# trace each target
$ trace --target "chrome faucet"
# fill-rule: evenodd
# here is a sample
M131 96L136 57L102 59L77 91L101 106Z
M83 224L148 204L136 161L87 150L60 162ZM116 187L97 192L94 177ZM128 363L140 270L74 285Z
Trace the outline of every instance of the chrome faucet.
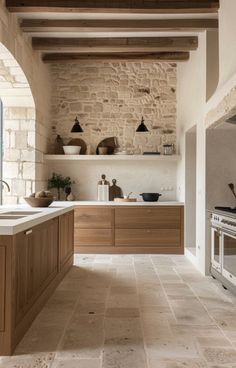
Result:
M0 178L0 182L1 182L6 185L6 186L8 190L8 192L10 192L10 188L9 184L5 181L1 179Z

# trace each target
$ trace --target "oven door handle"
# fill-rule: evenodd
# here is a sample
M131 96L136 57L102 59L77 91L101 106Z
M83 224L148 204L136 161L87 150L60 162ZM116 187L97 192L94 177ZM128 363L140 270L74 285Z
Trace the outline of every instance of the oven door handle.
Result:
M230 230L226 229L222 229L222 236L224 234L229 235L236 239L236 233L232 231L232 233Z

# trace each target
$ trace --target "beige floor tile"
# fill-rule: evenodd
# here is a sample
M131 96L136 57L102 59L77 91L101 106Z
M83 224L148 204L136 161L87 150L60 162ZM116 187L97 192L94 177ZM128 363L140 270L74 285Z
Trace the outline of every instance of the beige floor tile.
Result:
M142 340L142 336L141 323L139 318L106 318L104 323L105 329L105 337L106 339L119 338L134 338Z
M105 368L147 368L146 357L144 349L142 340L138 340L129 338L109 338L111 339L106 339L104 347L103 358L103 363L102 367Z
M102 364L101 359L56 359L50 368L99 368L103 367L100 365Z
M128 317L126 318L132 317L130 318L140 317L140 313L139 308L108 308L106 311L106 317L113 317L117 318Z
M147 368L236 368L236 298L228 291L223 290L220 283L210 278L204 278L184 256L132 255L76 255L75 260L76 264L66 276L37 318L17 348L16 353L21 354L10 358L0 359L0 368Z
M75 314L72 318L70 323L65 331L64 335L60 343L57 354L56 353L57 358L99 358L101 355L103 344L103 328L104 318L101 316L91 316L79 315Z
M149 360L149 368L208 368L207 364L206 363L203 359L180 358L176 359L161 359L153 357L152 356ZM217 368L219 367L214 367Z
M232 363L236 364L236 350L227 348L216 348L211 347L203 349L203 354L208 363L215 364L232 364Z

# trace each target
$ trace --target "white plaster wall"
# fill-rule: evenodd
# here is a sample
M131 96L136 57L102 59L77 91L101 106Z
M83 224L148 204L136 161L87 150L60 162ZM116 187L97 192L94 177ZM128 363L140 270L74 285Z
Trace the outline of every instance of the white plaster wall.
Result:
M226 129L221 128L209 129L207 132L207 160L206 183L206 188L207 208L212 209L216 206L235 206L235 201L231 192L227 185L232 182L236 185L236 172L235 168L236 146L236 126L230 125Z
M219 40L220 62L220 72L219 89L236 73L236 54L235 50L236 20L236 0L220 0L219 21Z
M61 174L65 176L69 176L76 182L73 186L73 192L78 200L97 200L97 183L101 176L101 174L106 174L108 180L111 182L113 178L117 179L117 185L121 187L125 195L132 191L134 196L138 196L140 193L147 192L158 192L164 194L161 198L163 201L176 199L176 163L156 162L123 161L117 162L100 162L85 161L87 162L67 163L56 163L54 162L49 164L49 177L54 172ZM161 188L164 187L172 187L173 190L164 192Z
M186 155L185 134L192 126L197 125L197 160L196 199L196 241L197 247L196 252L197 264L200 271L205 273L205 267L206 263L205 256L205 129L204 125L206 93L206 34L204 31L199 37L199 47L197 51L191 53L190 61L187 63L179 64L177 70L177 79L178 83L177 92L177 132L179 144L179 149L182 159L178 166L177 177L177 196L180 201L186 201L185 175L190 175L186 170L185 153Z

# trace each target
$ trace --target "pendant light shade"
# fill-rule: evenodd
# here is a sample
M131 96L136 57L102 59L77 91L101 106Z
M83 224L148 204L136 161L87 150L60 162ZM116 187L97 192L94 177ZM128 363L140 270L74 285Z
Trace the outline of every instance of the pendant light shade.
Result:
M83 130L77 117L76 116L75 122L71 130L71 133L82 133L83 131Z
M149 132L148 128L147 127L144 123L144 120L142 116L141 122L136 130L136 132Z

